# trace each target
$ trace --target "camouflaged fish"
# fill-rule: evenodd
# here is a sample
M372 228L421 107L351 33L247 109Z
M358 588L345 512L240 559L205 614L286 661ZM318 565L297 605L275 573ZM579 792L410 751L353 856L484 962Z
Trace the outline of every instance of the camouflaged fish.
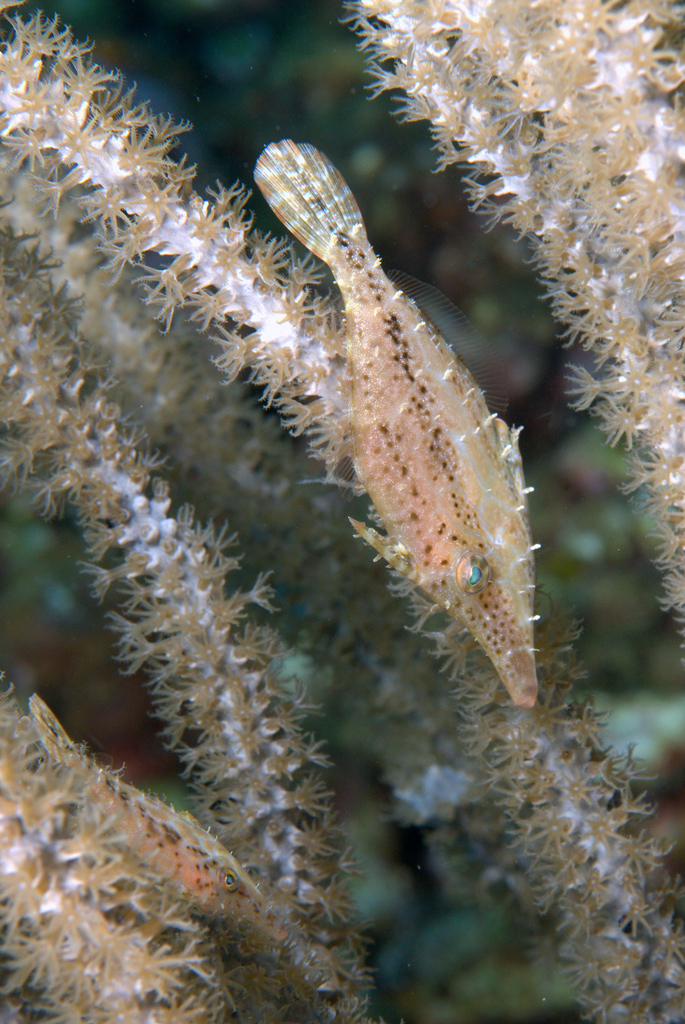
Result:
M139 858L164 876L202 912L212 917L223 916L234 920L246 919L266 932L271 939L284 937L284 930L255 885L234 857L189 814L175 811L161 800L141 793L134 787L120 781L116 775L99 767L72 742L57 719L40 697L33 695L29 700L29 710L43 745L49 756L58 764L76 765L90 776L89 798L111 813L115 824L126 836L133 851Z
M274 212L303 244L331 267L345 302L351 404L350 411L356 473L371 498L387 532L385 537L367 525L352 521L357 532L395 568L468 629L489 656L515 703L528 708L536 702L537 686L533 641L534 561L528 519L527 500L518 445L518 433L489 411L483 394L468 370L414 303L386 277L366 237L360 211L344 179L323 154L310 145L285 140L268 146L257 161L254 178Z

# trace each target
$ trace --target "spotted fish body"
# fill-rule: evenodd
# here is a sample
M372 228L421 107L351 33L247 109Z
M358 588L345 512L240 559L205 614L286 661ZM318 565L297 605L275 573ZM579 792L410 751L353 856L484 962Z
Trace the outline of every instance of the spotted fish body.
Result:
M277 215L299 240L330 266L342 293L345 305L355 468L387 531L387 538L368 526L352 521L359 534L394 567L467 628L487 653L516 704L530 708L535 702L537 693L533 638L534 563L524 482L516 432L488 410L483 394L469 372L411 300L388 280L367 240L359 208L339 172L313 147L286 140L269 145L256 163L255 180Z
M111 814L115 824L126 836L132 850L138 857L168 879L181 893L188 897L195 908L212 917L224 916L233 920L248 919L253 925L263 929L269 938L283 937L283 930L259 891L236 859L189 814L174 811L160 799L143 795L132 786L122 782L112 773L98 767L74 745L52 712L36 694L29 699L29 710L47 753L57 764L78 765L89 775L88 796Z

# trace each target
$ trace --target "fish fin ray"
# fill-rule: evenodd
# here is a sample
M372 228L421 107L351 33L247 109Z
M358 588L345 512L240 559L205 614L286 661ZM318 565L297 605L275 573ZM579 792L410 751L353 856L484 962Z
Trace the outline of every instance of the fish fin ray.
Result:
M490 411L500 414L505 412L508 404L506 394L493 369L497 359L497 354L492 344L479 333L466 316L446 295L432 285L425 283L402 271L390 269L385 274L417 307L443 339L450 350L460 358L482 391Z
M374 529L365 524L348 517L357 535L373 548L387 561L389 565L413 583L420 583L418 568L405 547L388 536L384 536Z
M342 231L353 234L363 229L362 217L357 203L341 174L322 153L310 144L297 144L287 139L267 145L257 161L254 173L255 181L274 212L293 235L313 253L326 262L337 233Z
M29 698L29 710L34 723L39 733L41 742L51 756L58 761L65 762L74 758L80 758L79 751L66 732L52 711L36 693Z

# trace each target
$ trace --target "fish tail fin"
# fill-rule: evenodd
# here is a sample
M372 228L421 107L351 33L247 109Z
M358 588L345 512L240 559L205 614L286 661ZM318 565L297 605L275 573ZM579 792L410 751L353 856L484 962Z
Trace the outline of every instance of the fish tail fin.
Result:
M55 760L64 764L82 758L78 750L52 711L38 695L34 694L29 699L29 711L39 733L41 742L51 757Z
M340 173L323 154L310 144L297 144L287 139L267 146L256 163L254 175L256 183L274 212L295 237L320 259L326 261L339 232L354 234L364 230L359 208L348 186Z

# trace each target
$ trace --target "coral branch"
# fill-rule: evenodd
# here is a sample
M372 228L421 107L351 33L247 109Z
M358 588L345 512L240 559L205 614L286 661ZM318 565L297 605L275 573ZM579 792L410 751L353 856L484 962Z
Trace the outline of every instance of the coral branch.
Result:
M212 324L226 349L222 364L231 378L244 367L251 367L254 380L264 386L268 401L276 401L294 431L312 429L331 472L344 454L346 405L343 371L344 343L329 306L312 297L309 290L317 276L279 246L251 233L244 214L245 192L240 186L214 195L214 205L191 192L192 171L168 157L168 151L179 130L171 121L152 117L145 107L133 106L118 77L89 62L87 48L73 42L71 35L40 15L28 22L14 21L15 36L4 44L0 55L0 136L18 161L40 172L48 204L55 207L66 190L87 186L83 201L89 217L100 224L114 266L143 261L146 253L154 252L165 258L161 268L146 267L141 278L148 286L150 300L168 325L175 309L188 305L205 328Z
M152 674L155 700L167 724L167 736L185 761L205 820L227 827L231 843L243 862L259 868L282 895L291 926L290 946L296 972L286 983L293 986L300 973L311 990L329 991L331 1004L341 1003L339 992L364 976L357 962L357 939L351 930L344 945L352 908L339 876L346 860L322 784L310 774L309 764L323 760L318 745L301 735L297 725L299 701L286 702L280 694L270 662L284 651L269 631L239 625L251 603L268 607L269 592L262 579L247 593L223 594L224 577L236 564L224 556L212 530L196 528L188 508L171 518L166 485L158 480L147 497L151 460L137 450L136 439L120 431L118 407L107 401L107 388L94 378L75 338L74 304L50 285L51 263L31 244L3 235L0 277L3 316L0 395L6 432L0 462L4 475L20 479L31 473L31 488L44 512L50 512L68 496L79 510L91 550L99 560L111 548L121 555L112 568L96 570L96 587L101 591L116 580L126 593L125 614L116 616L124 657L131 663L146 664ZM347 996L346 1013L353 1012L357 997ZM328 949L332 929L338 949ZM197 740L190 746L186 737L191 729Z
M633 450L634 486L648 486L649 507L657 519L668 605L685 618L685 525L682 408L685 385L682 351L685 317L683 293L685 191L681 172L685 141L685 117L678 91L685 76L685 61L669 40L679 29L679 8L666 2L615 4L586 0L556 3L490 2L477 6L446 2L392 4L386 0L362 0L352 5L365 46L374 56L378 88L406 92L406 116L429 119L445 165L457 161L470 163L485 182L471 183L475 202L529 234L557 316L596 353L599 379L580 369L576 379L579 409L593 405L612 444L623 438Z

